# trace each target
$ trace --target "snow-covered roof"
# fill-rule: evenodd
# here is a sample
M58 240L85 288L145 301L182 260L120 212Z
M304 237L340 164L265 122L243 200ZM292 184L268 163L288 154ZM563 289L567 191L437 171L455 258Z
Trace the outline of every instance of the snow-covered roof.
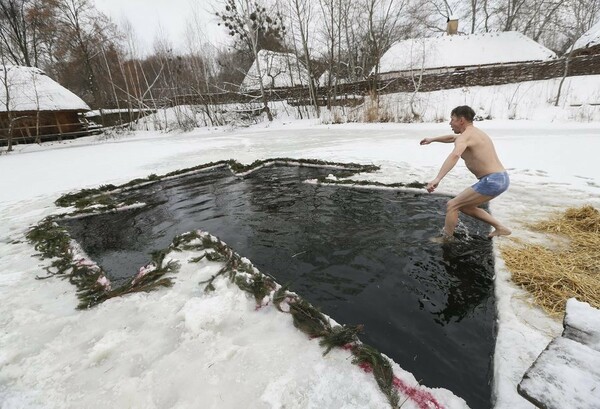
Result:
M8 82L8 87L9 107L10 111L54 111L61 110L88 111L90 108L82 99L47 76L44 72L37 68L30 67L6 65L7 66L0 65L0 112L7 112L7 92L5 82Z
M331 77L331 84L329 84L329 70L325 70L321 75L317 81L318 85L322 87L328 86L335 83L340 84L344 84L348 82L346 79L342 78L336 78L336 76L332 74Z
M600 21L599 21L593 26L576 41L574 45L574 50L591 47L600 44Z
M281 53L265 50L260 50L257 59L260 65L260 69L262 76L262 82L264 87L269 88L285 87L308 84L308 72L304 66L294 54ZM241 85L241 89L251 90L260 88L259 78L257 66L257 61L255 60L245 77Z
M556 58L556 54L550 50L518 32L497 32L480 34L443 36L438 37L411 39L397 42L382 56L379 69L381 73L425 68L423 69L491 64L533 61L541 61Z

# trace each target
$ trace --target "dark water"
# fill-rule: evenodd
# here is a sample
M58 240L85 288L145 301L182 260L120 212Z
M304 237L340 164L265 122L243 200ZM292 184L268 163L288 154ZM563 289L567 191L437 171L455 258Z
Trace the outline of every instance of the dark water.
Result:
M362 339L389 356L429 387L444 387L463 397L472 408L490 408L490 385L494 335L495 309L492 289L493 259L491 244L488 240L476 239L445 245L430 243L429 238L438 235L443 224L444 197L425 194L314 185L299 182L336 171L282 166L262 169L244 178L234 176L227 170L216 170L163 182L126 194L151 205L145 208L63 222L91 257L103 266L114 282L134 275L138 267L148 262L150 251L167 247L175 235L199 228L218 236L241 255L250 259L261 271L273 275L280 284L291 283L290 288L342 324L366 324ZM487 226L464 219L470 234L488 234Z

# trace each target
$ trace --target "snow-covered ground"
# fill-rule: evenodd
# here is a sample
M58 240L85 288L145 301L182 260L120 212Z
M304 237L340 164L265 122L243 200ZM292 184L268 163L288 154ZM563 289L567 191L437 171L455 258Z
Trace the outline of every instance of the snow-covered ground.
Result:
M219 265L207 262L200 267L184 263L173 288L115 298L87 311L78 311L74 286L61 279L35 280L35 276L46 276L42 263L31 256L36 252L23 238L27 228L48 215L59 211L52 202L66 192L108 183L118 184L154 173L159 174L212 161L233 158L244 163L272 157L312 158L340 162L372 163L381 166L380 172L355 176L387 183L431 180L449 151L450 144L418 145L422 137L446 134L450 131L446 123L416 124L365 124L319 125L315 120L265 123L247 129L205 128L186 133L137 132L109 139L96 136L62 143L17 146L17 151L0 157L0 311L0 408L132 407L137 408L380 408L389 407L372 376L351 363L350 353L340 349L322 358L322 348L293 327L291 318L272 309L255 310L254 301L226 281L218 282L216 292L207 296L198 282L214 273ZM559 123L499 120L476 123L495 140L500 158L511 174L511 189L491 203L491 211L513 229L515 238L532 238L523 224L565 207L589 203L600 208L600 174L597 156L600 151L600 123ZM533 407L516 393L516 386L527 368L563 326L530 304L528 296L511 284L497 247L511 239L495 239L497 300L499 327L494 363L494 390L497 408L526 408ZM460 164L440 183L439 192L454 194L473 183L473 176ZM464 403L446 390L430 391L444 408L463 407ZM396 365L393 371L406 382L416 384L414 378ZM403 408L418 408L418 403L409 399Z

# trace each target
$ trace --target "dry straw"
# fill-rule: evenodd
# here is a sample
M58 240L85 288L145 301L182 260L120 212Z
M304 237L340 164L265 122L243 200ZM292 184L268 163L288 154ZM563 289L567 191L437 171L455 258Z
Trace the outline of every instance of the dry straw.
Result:
M513 281L524 288L532 294L537 304L553 315L558 316L564 313L567 298L574 297L596 308L600 308L600 212L592 206L584 206L579 208L569 208L564 212L548 220L529 226L534 231L549 233L561 236L567 239L568 243L554 250L541 245L522 243L516 246L502 246L501 253L507 267L512 274Z

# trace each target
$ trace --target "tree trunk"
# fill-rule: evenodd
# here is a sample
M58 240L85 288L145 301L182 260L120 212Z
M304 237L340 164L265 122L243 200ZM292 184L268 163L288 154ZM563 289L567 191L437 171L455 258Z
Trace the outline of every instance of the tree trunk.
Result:
M557 94L554 105L556 107L558 106L561 94L563 84L568 74L569 64L574 50L574 46L574 42L569 53L565 58L565 63L564 68L563 75L559 84Z

